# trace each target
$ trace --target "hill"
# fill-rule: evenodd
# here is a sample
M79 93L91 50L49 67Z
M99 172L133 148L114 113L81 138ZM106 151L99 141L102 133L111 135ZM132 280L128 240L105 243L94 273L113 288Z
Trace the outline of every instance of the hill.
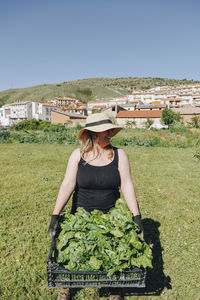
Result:
M52 99L56 97L71 97L79 99L85 103L88 101L113 97L123 96L127 94L131 94L135 90L146 90L152 88L152 87L169 85L173 86L187 84L191 84L200 83L200 81L186 80L187 79L180 80L161 78L147 78L130 77L126 78L92 78L72 81L55 84L46 84L34 86L26 88L21 88L5 90L0 92L0 106L1 106L7 103L11 103L19 101L34 101L45 102Z

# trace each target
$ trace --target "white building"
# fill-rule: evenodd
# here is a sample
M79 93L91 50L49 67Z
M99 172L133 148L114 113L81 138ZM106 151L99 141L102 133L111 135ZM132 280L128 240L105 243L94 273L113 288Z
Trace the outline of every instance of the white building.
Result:
M139 104L144 104L146 105L154 103L158 103L162 100L161 99L166 97L167 96L163 93L159 92L151 92L146 91L142 92L133 92L133 93L132 97L129 97L131 103L132 102L137 102Z
M73 98L69 98L68 96L68 98L64 97L65 98L55 98L55 100L53 100L53 103L57 106L64 107L70 104L74 104L78 102L78 100Z
M92 114L93 109L104 109L108 108L114 104L109 100L102 100L100 101L90 101L87 103L87 107L88 115Z
M31 120L32 118L32 102L21 102L17 103L14 103L5 105L1 107L0 112L0 124L3 126L10 126L14 124L16 124L24 120Z
M36 119L36 120L51 121L51 111L54 110L58 111L62 110L55 105L56 104L48 103L42 103L32 102L32 118Z
M0 110L0 126L9 126L10 116L10 107L9 105L5 105L1 107Z
M54 104L48 103L26 102L17 102L19 103L14 103L5 105L0 108L0 125L3 126L11 126L25 120L29 120L34 119L38 120L40 119L44 121L51 121L51 110L56 110L60 111L61 109Z

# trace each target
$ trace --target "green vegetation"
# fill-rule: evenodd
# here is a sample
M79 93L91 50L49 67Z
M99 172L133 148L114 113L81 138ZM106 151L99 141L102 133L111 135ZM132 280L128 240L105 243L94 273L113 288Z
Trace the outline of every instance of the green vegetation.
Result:
M166 109L165 107L162 111L161 121L166 125L170 125L169 126L173 124L175 121L178 122L181 120L181 116L180 113L176 113L171 110L173 109L170 109L166 107Z
M113 141L116 145L121 146L157 147L175 147L182 148L195 147L200 145L200 130L197 128L186 127L182 121L174 121L170 126L170 130L151 130L132 128L135 123L131 122L125 125L130 128L125 128L114 137L113 136ZM76 127L68 127L68 124L62 125L61 124L53 125L48 122L32 120L33 121L24 121L16 125L10 130L0 130L0 143L24 143L47 144L71 144L80 145L77 137L81 126L79 123Z
M150 126L154 124L154 120L153 120L149 118L147 118L147 120L144 124L146 129L147 127L147 130Z
M19 101L35 101L46 102L47 100L51 100L57 97L69 97L76 98L84 102L92 100L114 97L123 96L131 93L135 90L143 90L158 86L164 86L169 85L174 86L179 85L200 83L199 81L188 80L184 79L180 80L161 78L147 78L129 77L127 78L92 78L73 81L56 84L44 84L26 88L12 89L7 90L0 92L0 106L6 103L11 103Z
M136 126L136 121L126 121L126 125L125 123L126 128L132 128Z
M138 226L133 222L131 213L124 200L118 199L114 208L111 209L107 214L103 214L101 211L95 210L90 213L83 208L78 208L76 213L73 215L66 214L62 223L60 224L62 229L58 237L57 250L58 248L58 255L56 255L55 261L59 263L67 269L69 270L84 271L107 271L109 276L113 275L116 271L121 272L134 266L139 267L152 267L152 253L150 248L146 242L138 237Z
M200 117L199 116L195 116L190 120L192 121L188 122L190 126L194 127L195 128L200 128Z
M148 298L152 300L160 298L165 300L178 299L199 299L199 255L200 251L199 236L199 196L200 192L199 179L199 161L193 156L200 148L188 148L184 149L174 148L130 147L128 146L124 148L129 158L137 196L142 214L144 228L153 247L153 269L149 271L147 278L147 290L132 290L132 296L128 290L126 300L144 300ZM71 152L76 146L72 145L44 144L0 144L1 175L1 202L0 219L1 225L0 245L1 257L0 280L0 300L16 299L23 300L56 300L58 290L47 289L46 267L45 263L51 242L48 232L48 228L59 187L63 179L67 161ZM73 291L73 300L109 300L108 295L98 289L87 289ZM66 206L65 211L70 211L71 201Z
M31 120L25 120L13 125L12 128L14 130L42 130L47 128L48 127L54 127L50 122L39 120L33 119Z

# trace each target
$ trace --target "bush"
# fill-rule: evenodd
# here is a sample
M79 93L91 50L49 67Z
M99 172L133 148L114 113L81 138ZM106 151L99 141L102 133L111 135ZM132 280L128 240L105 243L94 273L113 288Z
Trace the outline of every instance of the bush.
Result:
M31 134L27 136L21 136L21 138L19 140L20 143L39 143L40 141L40 139L36 136L38 135L32 134Z
M135 137L125 138L127 137L123 138L123 137L117 140L116 141L119 146L133 146L148 147L152 147L157 146L161 144L161 139L158 137L157 137L146 139L141 138L134 136Z
M192 127L196 128L200 128L200 117L198 116L194 116L191 120L191 121L187 123Z
M78 122L75 127L77 129L75 130L80 130L84 127L80 124Z
M45 128L44 129L45 132L62 132L68 130L65 125L60 124L52 125L51 123L51 125Z
M25 120L21 122L17 123L19 124L14 124L12 127L12 129L17 130L41 130L52 125L51 124L50 122L39 120L33 119L31 120Z
M146 129L147 129L152 125L154 124L154 120L153 120L149 118L148 117L146 122L144 122L144 124Z
M125 123L126 128L132 128L136 126L136 121L126 121L126 125Z
M170 126L169 128L171 132L185 132L187 130L186 126L185 126L183 121L174 121Z
M10 132L8 131L0 131L0 143L6 143L10 141Z

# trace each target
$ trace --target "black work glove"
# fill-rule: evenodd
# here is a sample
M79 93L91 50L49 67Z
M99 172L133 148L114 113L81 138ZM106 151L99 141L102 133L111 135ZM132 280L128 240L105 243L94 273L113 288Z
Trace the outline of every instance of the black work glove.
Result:
M144 238L143 237L144 233L144 229L141 221L141 215L136 215L138 216L133 216L133 218L132 218L135 223L139 226L140 232L139 233L140 237Z
M59 224L59 220L60 216L58 215L52 215L51 220L48 231L51 237L55 236L58 229Z

